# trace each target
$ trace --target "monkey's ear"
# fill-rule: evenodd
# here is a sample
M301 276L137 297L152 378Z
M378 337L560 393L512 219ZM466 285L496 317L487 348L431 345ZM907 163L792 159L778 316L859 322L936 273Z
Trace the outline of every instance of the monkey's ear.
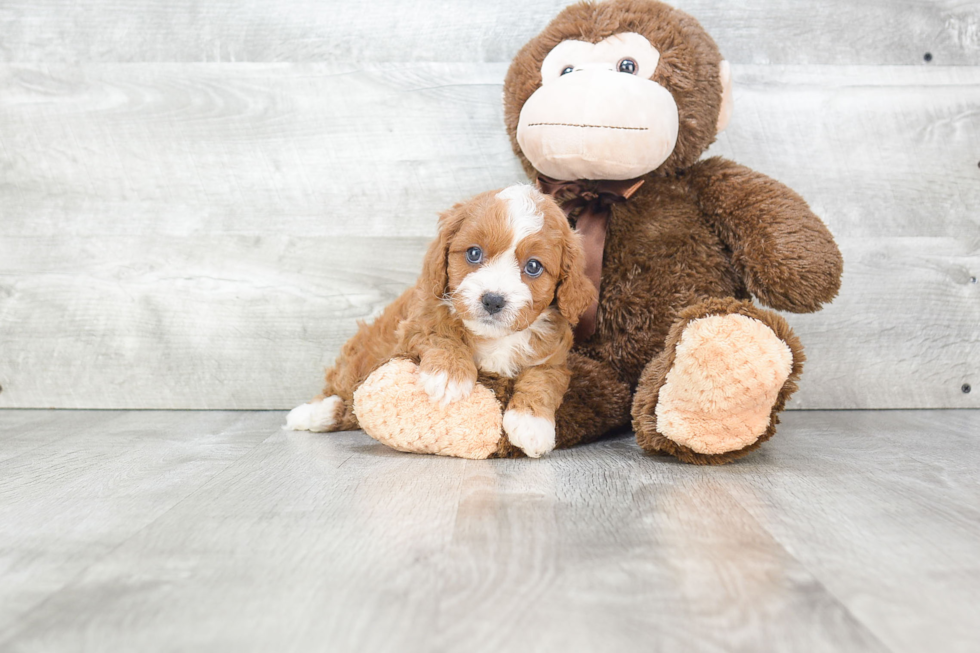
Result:
M721 60L719 67L719 77L722 87L722 100L719 113L716 132L720 133L726 128L730 121L734 106L731 69L729 62L726 60Z
M565 245L562 258L562 269L556 294L559 311L568 321L572 326L577 325L579 319L598 297L597 290L585 272L585 256L580 236L568 229L565 238Z
M430 244L423 261L420 287L427 299L441 299L448 290L448 255L451 242L463 220L463 208L461 204L457 204L451 209L441 214L438 223L438 234L435 240Z

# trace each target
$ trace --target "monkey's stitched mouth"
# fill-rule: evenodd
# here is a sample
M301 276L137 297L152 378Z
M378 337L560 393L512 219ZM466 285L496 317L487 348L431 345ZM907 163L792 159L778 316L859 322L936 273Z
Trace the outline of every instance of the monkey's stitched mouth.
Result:
M537 123L529 123L527 127L540 126L563 126L585 128L613 129L622 130L649 131L649 128L645 127L634 127L612 126L602 125L580 124L549 122L541 122Z

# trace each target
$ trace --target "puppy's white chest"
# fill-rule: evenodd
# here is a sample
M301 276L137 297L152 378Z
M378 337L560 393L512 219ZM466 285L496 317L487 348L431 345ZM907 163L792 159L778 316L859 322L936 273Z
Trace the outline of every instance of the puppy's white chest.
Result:
M474 358L479 370L510 378L515 377L524 366L525 362L532 353L530 329L499 338L486 340L477 343L474 349Z

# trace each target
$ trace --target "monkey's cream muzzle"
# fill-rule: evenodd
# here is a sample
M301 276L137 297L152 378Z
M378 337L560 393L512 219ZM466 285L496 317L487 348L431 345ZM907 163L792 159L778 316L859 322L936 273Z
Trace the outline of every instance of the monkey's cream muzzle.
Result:
M626 180L643 175L659 167L670 155L675 147L678 133L678 111L672 95L661 85L651 80L615 71L611 65L582 67L562 76L539 88L522 107L517 130L518 143L531 164L541 173L559 180L592 179Z

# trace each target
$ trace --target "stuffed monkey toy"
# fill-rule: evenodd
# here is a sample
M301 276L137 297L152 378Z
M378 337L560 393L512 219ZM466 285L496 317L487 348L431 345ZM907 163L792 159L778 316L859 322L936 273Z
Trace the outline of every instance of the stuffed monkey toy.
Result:
M783 318L767 308L800 313L816 311L837 295L843 262L830 232L799 195L773 179L724 158L700 159L732 115L731 73L714 42L694 18L656 0L614 0L569 6L518 52L504 83L505 124L515 152L530 178L558 201L585 242L587 272L599 290L599 300L581 318L570 358L571 383L556 417L556 448L571 447L632 426L640 448L695 464L725 464L754 450L774 434L780 412L798 385L804 358L801 344ZM425 395L407 391L414 380L412 364L396 360L377 370L357 392L354 409L363 428L376 439L403 450L478 457L522 455L499 429L501 407L489 395L506 405L508 380L481 377L482 391L460 402L454 429L469 436L479 430L485 442L453 450L453 434L426 423Z

